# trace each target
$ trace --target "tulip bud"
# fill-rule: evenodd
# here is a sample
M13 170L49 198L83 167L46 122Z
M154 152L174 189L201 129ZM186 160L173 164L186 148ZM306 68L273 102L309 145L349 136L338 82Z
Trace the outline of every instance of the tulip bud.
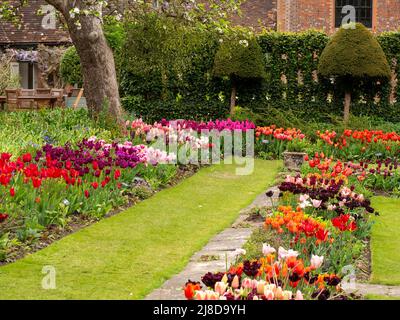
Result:
M278 300L282 300L283 298L283 291L281 287L280 286L278 287L277 288L275 292L275 298Z
M287 290L285 290L284 292L283 290L282 297L283 295L283 300L291 300L292 298L292 292Z
M257 285L257 294L261 295L264 294L264 291L266 283L264 280L262 280L258 282Z
M304 298L300 290L298 290L295 297L295 300L304 300Z
M231 287L234 289L238 289L239 287L239 279L237 275L236 274L232 282Z
M222 282L226 284L228 282L228 278L226 272L221 280Z
M320 268L323 263L324 259L324 257L322 256L312 255L310 262L311 262L311 268L316 269Z
M216 282L215 285L215 293L216 291L219 295L223 295L226 291L227 287L227 284L221 281L222 282Z
M264 296L265 296L267 300L274 300L274 292L272 290L266 289L264 292Z

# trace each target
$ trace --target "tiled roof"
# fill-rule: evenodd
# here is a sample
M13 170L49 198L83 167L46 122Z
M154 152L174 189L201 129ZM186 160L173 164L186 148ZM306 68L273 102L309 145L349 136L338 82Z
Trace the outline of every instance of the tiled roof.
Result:
M37 14L42 5L48 5L44 0L30 0L28 5L21 10L22 16L22 26L20 29L14 24L4 21L0 21L0 44L5 45L19 45L36 44L40 43L45 44L54 44L70 42L69 32L61 28L59 23L56 24L56 29L50 30L42 27L42 21L45 16Z

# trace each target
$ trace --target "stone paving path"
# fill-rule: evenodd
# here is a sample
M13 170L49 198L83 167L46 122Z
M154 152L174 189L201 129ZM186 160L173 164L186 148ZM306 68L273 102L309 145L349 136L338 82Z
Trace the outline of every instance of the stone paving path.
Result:
M375 284L361 283L357 283L354 290L345 290L349 293L353 292L358 294L365 295L370 294L375 295L379 295L391 297L400 297L400 286L390 286Z
M262 224L247 221L248 213L252 210L258 207L272 207L271 200L263 192L254 200L252 204L242 210L238 218L232 226L214 237L209 242L202 250L193 255L185 269L180 273L165 282L163 286L155 290L146 297L145 300L184 300L182 288L187 280L200 281L201 276L210 271L223 271L234 262L235 256L235 250L242 247L248 240L255 229L260 227ZM354 290L347 290L348 294L352 292L363 295L369 294L386 296L391 297L400 297L400 286L388 286L376 284L361 283L357 283ZM274 190L274 196L278 196L279 190L275 187L266 190ZM272 201L278 201L274 197Z
M145 300L184 300L182 287L189 279L195 281L200 281L201 276L210 271L225 271L227 266L229 267L235 258L235 250L242 247L250 237L255 228L260 227L260 223L247 222L248 212L257 207L271 206L271 200L263 193L256 198L251 205L241 211L239 217L232 226L214 237L209 242L202 250L193 255L185 269L180 273L167 280L161 288L157 289L147 296ZM277 195L277 188L269 188Z

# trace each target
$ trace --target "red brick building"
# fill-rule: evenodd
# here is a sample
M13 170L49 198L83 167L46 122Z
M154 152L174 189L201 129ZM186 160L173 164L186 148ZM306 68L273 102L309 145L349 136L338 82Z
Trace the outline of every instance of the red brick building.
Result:
M281 31L297 32L312 29L322 30L329 34L334 33L337 28L341 25L343 19L347 13L342 14L343 7L347 5L352 5L355 9L355 20L361 22L375 32L393 31L400 30L400 0L247 0L242 7L242 17L233 17L233 21L237 24L253 27L257 29L261 27Z

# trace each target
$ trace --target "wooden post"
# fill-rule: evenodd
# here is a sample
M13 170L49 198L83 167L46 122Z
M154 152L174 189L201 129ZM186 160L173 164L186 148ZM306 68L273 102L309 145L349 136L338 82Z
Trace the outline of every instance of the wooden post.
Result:
M80 89L79 93L73 105L73 109L76 109L77 108L81 98L83 94L84 89Z

